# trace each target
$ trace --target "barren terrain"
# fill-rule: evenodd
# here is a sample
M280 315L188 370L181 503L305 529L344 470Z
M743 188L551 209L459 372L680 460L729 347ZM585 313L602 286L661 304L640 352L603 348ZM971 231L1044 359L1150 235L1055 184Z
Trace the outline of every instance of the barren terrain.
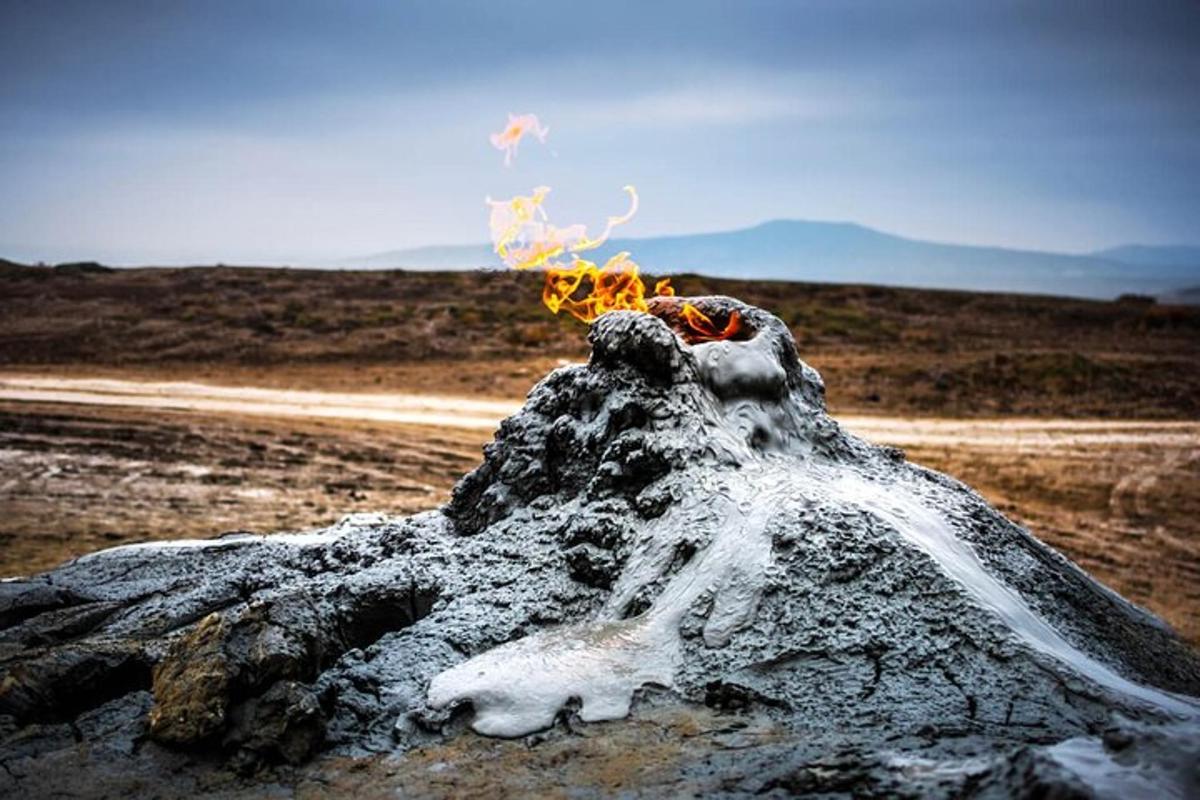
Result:
M586 357L585 328L542 309L536 275L505 273L337 272L227 268L108 270L91 265L35 269L0 262L0 568L3 575L34 572L79 554L121 542L316 527L352 512L407 513L439 505L456 479L476 464L493 427L550 368ZM792 327L804 358L823 372L833 413L866 438L905 447L911 459L958 477L1121 593L1161 614L1193 641L1200 641L1200 316L1200 309L1154 305L1138 299L1109 303L1043 297L791 283L721 281L683 275L673 280L682 294L727 293L774 311Z
M90 265L33 269L0 263L0 368L58 376L131 377L298 389L410 392L510 399L523 396L531 384L561 359L580 360L587 356L586 328L571 318L551 316L541 304L539 275L519 272L363 272L235 268L105 270ZM685 275L672 278L679 294L728 294L771 311L789 324L804 358L824 375L833 412L982 417L1009 415L1087 418L1200 419L1200 307L1154 305L1138 300L1103 302L1048 297L819 284L720 280Z

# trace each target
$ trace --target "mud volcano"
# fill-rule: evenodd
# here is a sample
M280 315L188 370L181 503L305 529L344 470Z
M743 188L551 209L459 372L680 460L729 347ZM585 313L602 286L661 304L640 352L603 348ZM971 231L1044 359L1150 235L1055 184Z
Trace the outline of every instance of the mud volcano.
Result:
M955 481L846 433L824 410L822 378L799 359L788 329L774 316L725 297L690 299L719 328L737 314L739 332L733 340L701 342L680 316L681 299L655 298L650 314L613 311L592 325L590 363L556 370L535 387L522 410L502 423L480 466L461 480L446 508L405 519L354 517L321 532L115 548L76 560L42 576L0 583L0 793L93 795L129 793L249 795L302 782L336 793L347 770L371 774L355 791L421 796L485 790L490 785L541 792L574 787L578 796L621 790L664 796L817 793L893 796L1130 796L1200 792L1200 660L1161 621L1109 591ZM478 748L502 747L478 736L525 738L475 786L458 771ZM627 773L597 784L580 768L597 740L610 742L607 766ZM541 747L566 754L557 763L513 776Z

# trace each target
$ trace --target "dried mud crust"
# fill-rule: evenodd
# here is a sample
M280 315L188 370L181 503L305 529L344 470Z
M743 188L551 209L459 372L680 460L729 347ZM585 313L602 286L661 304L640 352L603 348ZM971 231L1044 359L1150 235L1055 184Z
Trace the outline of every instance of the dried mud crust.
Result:
M621 311L594 324L590 364L556 370L532 391L524 409L504 422L480 466L459 483L445 509L404 519L359 516L312 535L241 537L104 551L27 580L0 584L0 787L31 794L55 789L84 796L115 781L157 780L164 794L250 791L266 782L314 780L310 758L345 779L329 759L398 758L395 775L415 776L404 790L433 796L473 780L455 748L502 749L465 732L500 700L525 713L503 718L516 734L548 706L550 732L524 741L570 754L578 721L599 718L590 693L563 701L532 695L523 674L487 697L471 686L431 703L430 684L490 652L502 662L511 648L574 626L634 626L671 608L666 674L629 694L633 720L610 729L616 741L665 741L662 771L647 777L633 760L621 785L667 796L694 779L718 793L975 794L1076 790L1083 785L1058 746L1111 732L1112 746L1150 762L1177 757L1183 744L1161 733L1200 690L1200 660L1160 621L1109 592L958 483L850 436L825 414L821 378L799 359L787 329L771 315L723 297L708 300L741 313L758 333L745 354L689 348L655 317ZM703 728L719 717L766 731L742 757L739 745L679 746L679 726L636 727L660 714L677 714ZM921 509L930 509L947 539L923 543ZM451 775L415 777L429 757L450 765ZM954 565L974 569L980 585L962 580ZM537 768L537 748L518 768ZM606 726L584 726L591 736L605 737Z
M106 547L154 539L205 538L231 531L269 532L327 527L348 513L367 511L397 515L429 510L444 503L455 480L477 463L482 434L449 429L190 413L167 410L111 409L76 405L0 403L0 503L6 512L0 522L0 576L26 575L48 569L71 558Z

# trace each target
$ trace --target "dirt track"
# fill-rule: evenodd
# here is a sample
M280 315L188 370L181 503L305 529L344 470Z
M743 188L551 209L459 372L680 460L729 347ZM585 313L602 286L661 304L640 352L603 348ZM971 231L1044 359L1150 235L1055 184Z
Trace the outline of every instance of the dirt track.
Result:
M102 379L53 378L38 376L0 377L0 400L128 407L275 417L298 417L314 419L339 419L423 425L492 431L499 421L520 408L520 401L506 402L411 394L359 394L220 386L182 382L156 382Z
M111 406L274 417L352 420L492 431L500 420L520 408L520 400L508 402L419 394L377 393L344 393L222 386L194 383L13 375L0 377L0 400L6 401ZM839 415L839 420L852 432L877 442L902 447L964 446L1024 449L1056 449L1111 445L1185 447L1200 448L1200 422L1116 420L1024 419L967 420L848 415Z
M439 505L456 479L476 463L493 427L519 403L396 393L360 394L7 374L0 381L0 575L34 572L69 557L114 544L141 540L209 536L236 529L273 531L326 525L347 512L410 513ZM906 448L910 459L959 477L1116 590L1160 613L1193 641L1200 641L1200 431L1200 422L1033 419L965 420L840 415L843 425L867 439Z

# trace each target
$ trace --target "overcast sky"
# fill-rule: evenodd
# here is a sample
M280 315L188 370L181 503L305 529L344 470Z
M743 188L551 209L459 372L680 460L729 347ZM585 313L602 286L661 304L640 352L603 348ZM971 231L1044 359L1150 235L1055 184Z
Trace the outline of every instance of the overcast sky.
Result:
M704 2L304 2L69 2L0 0L0 256L52 260L96 258L117 263L203 261L309 261L422 245L485 241L485 199L549 184L555 221L593 223L625 208L620 186L632 182L641 192L641 212L623 233L638 236L737 228L776 218L850 220L899 234L945 241L1078 251L1131 242L1200 242L1200 2ZM486 140L510 112L536 112L552 130L546 148L527 141L511 170Z

